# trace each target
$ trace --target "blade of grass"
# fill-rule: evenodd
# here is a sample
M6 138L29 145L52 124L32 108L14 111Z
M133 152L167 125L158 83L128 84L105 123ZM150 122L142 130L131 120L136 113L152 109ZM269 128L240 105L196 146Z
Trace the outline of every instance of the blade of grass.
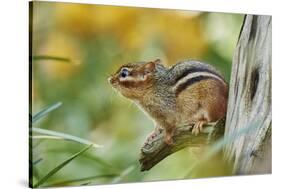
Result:
M53 111L62 105L62 102L58 102L45 108L44 109L37 113L33 116L32 117L32 123L33 125L36 121L45 116L52 111Z
M120 175L113 180L112 183L118 183L119 182L125 177L133 171L136 167L135 165L132 165L130 166L122 172L121 171Z
M45 183L48 179L56 173L65 166L77 157L81 155L82 153L86 151L92 147L92 144L91 144L80 151L73 155L69 158L57 166L53 169L46 175L36 183L33 187L38 187Z
M47 130L45 129L32 127L31 129L32 131L33 132L45 135L47 135L52 136L50 137L48 138L51 139L51 137L53 137L52 139L60 139L74 141L83 144L89 145L93 145L93 147L98 148L102 147L101 145L93 143L93 142L80 138L79 137L68 134L63 133L55 131Z
M55 136L45 135L37 135L35 136L31 136L32 139L47 139L62 140L66 140L64 138Z
M62 57L53 56L45 55L34 55L36 56L32 56L33 61L48 60L59 61L67 63L69 63L72 61L68 58Z
M90 182L96 179L103 178L110 178L118 176L118 174L105 174L103 175L99 175L82 178L69 180L68 180L56 182L48 185L46 187L62 186L63 186L76 183L79 182L88 181Z
M32 165L35 165L43 160L43 158L40 158L32 162Z
M86 152L85 152L82 158L85 158L87 160L92 161L90 162L94 161L103 167L107 170L110 170L112 172L120 172L120 170L112 164L107 162L103 159L99 157L92 153ZM45 151L45 152L49 154L52 153L58 154L59 153L73 153L71 152L75 151L72 147L68 147L66 151L62 151L61 149L53 148L51 148Z

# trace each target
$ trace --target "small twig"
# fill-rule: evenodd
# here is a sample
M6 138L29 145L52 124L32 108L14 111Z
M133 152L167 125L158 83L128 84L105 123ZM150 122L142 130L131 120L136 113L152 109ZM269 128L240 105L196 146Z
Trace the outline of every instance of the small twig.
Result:
M171 154L176 152L186 147L194 147L206 145L212 143L222 136L224 135L224 130L225 118L224 118L213 124L205 125L203 131L199 135L195 136L192 133L192 126L189 125L181 126L177 128L173 137L173 141L174 141L173 145L167 145L164 141L164 132L158 132L155 138L145 142L144 146L141 148L141 152L139 161L141 165L141 171L145 171L150 169L157 164L162 160Z

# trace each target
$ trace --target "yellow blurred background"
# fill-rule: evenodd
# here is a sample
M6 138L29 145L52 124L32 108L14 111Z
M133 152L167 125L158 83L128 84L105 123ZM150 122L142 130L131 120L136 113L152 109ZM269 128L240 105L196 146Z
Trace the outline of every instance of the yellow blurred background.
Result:
M103 145L103 148L91 150L75 160L46 181L46 186L93 184L148 181L172 179L195 178L227 175L231 174L226 165L221 165L220 157L216 157L201 165L189 175L187 172L188 168L199 159L199 155L192 149L187 148L172 155L161 162L149 171L140 173L138 158L142 144L147 136L153 129L153 122L133 104L116 93L107 82L107 77L121 65L129 62L153 60L159 58L168 66L172 65L183 59L198 59L213 65L229 80L230 76L232 54L238 38L244 15L224 13L213 13L189 11L109 6L67 3L33 2L31 23L32 27L32 56L48 56L66 58L67 62L53 59L32 60L32 115L44 107L57 102L63 102L62 106L38 122L35 126L42 128L74 135L94 142ZM33 159L43 159L33 169L35 181L42 177L55 166L80 149L82 145L64 141L52 140L33 140ZM76 179L91 177L91 179L80 181Z

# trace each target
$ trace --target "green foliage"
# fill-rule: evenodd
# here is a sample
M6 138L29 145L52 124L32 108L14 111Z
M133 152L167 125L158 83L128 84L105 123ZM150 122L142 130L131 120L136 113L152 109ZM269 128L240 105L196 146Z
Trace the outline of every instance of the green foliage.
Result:
M37 113L33 116L32 117L32 124L33 124L38 120L47 115L47 114L61 106L63 104L60 102L58 102L45 108L44 109Z
M68 164L69 163L74 159L92 147L92 145L90 145L86 147L69 158L67 159L63 162L50 171L49 173L37 182L34 186L34 187L38 187L45 183L48 179L48 178L52 176L58 171Z
M77 185L77 183L83 183L79 185L87 185L91 184L91 181L96 179L105 178L112 178L118 176L118 174L107 174L105 175L98 175L82 178L67 180L62 181L54 183L49 184L47 187L50 186L58 186L73 185Z
M38 56L33 56L32 59L34 61L41 61L46 60L55 61L59 61L69 63L72 61L68 58L58 57L54 56L42 55L36 55Z
M32 136L32 139L53 139L64 140L68 140L80 143L82 144L91 145L96 148L98 148L102 146L97 144L96 144L92 142L75 136L67 134L54 131L38 128L33 127L32 130L32 132L41 134L45 134L44 135L40 135Z
M43 134L45 135L33 135L29 136L34 140L35 139L59 139L72 141L83 144L88 145L88 146L71 156L67 159L54 168L47 174L43 177L35 184L31 184L32 187L38 187L45 183L48 179L65 166L77 157L81 155L86 151L92 147L96 148L101 147L100 145L93 143L90 141L74 136L63 133L53 131L34 127L32 127L36 121L37 121L47 115L51 112L60 107L63 103L59 102L45 108L33 116L31 116L31 131L35 133ZM44 159L40 158L32 162L32 166L34 166L30 168L34 169L36 165L42 161ZM94 178L103 177L109 177L107 176L101 175L99 176L92 177L85 179L87 180L96 179ZM100 162L98 163L103 163L103 161L100 161L97 157L96 160ZM71 182L69 183L75 182L73 181L65 181L65 183ZM37 174L34 174L34 176L38 176L38 172Z

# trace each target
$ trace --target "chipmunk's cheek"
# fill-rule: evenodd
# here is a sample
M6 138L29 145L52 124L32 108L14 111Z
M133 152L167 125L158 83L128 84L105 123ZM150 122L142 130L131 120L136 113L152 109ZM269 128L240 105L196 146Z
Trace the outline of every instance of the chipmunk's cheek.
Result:
M129 91L125 88L120 87L115 89L118 90L121 95L127 98L131 98L131 92Z

